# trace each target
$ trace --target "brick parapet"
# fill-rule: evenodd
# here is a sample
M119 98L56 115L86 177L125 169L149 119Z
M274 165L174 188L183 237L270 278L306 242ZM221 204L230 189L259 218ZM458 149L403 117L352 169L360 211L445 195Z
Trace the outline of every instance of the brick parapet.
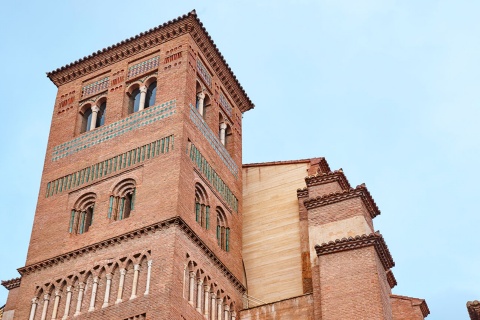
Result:
M20 287L21 282L21 277L17 277L9 280L1 281L1 285L5 287L8 291L9 290Z
M359 197L363 202L369 213L372 219L379 215L380 211L377 206L371 195L367 189L365 185L362 184L354 189L351 189L341 192L332 193L324 196L320 196L312 199L305 200L304 203L306 209L311 209L328 205L350 199Z
M390 295L391 299L395 299L408 301L410 302L412 307L418 307L423 317L423 318L427 317L430 313L429 307L424 299L410 297L406 296L396 295L391 294L393 295ZM396 318L394 314L394 319Z
M328 243L324 243L321 245L316 245L315 248L317 256L329 254L362 248L370 246L374 246L380 260L385 270L392 268L395 264L387 246L381 234L377 232L367 235L365 234L360 236L338 239L335 241L331 241Z

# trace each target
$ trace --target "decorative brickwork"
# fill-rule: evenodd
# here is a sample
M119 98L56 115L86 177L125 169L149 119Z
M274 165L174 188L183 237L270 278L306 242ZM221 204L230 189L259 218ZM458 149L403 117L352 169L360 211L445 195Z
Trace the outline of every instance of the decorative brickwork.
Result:
M109 76L94 82L87 85L82 88L82 98L88 96L92 95L99 92L103 91L107 89L109 85Z
M233 193L208 162L205 158L195 146L196 145L190 144L190 150L187 150L191 159L196 165L199 170L206 178L220 195L227 204L231 208L236 212L238 212L238 200Z
M167 153L174 148L174 136L172 135L166 137L128 151L98 163L52 181L47 184L46 193L46 198L80 186L97 180L109 175L138 164L142 163L147 160L154 158L162 154Z
M380 260L385 270L392 268L395 264L381 234L377 232L367 235L357 236L353 238L351 237L329 242L328 244L324 242L321 246L317 245L316 244L315 249L318 256L339 252L361 248L370 246L374 246Z
M466 304L469 315L471 320L480 320L480 302L477 300L473 300L475 301L470 301Z
M336 182L340 185L343 190L347 190L351 189L351 187L348 181L343 172L344 171L340 169L340 170L332 172L321 174L320 173L315 175L306 177L305 180L307 187L335 182Z
M8 290L14 289L19 287L21 283L21 279L19 276L18 278L10 279L12 280L1 281L1 285L3 286Z
M302 189L297 189L297 198L307 198L309 194L308 189L309 188L304 188Z
M235 177L236 179L238 176L238 168L226 149L219 139L208 126L198 112L194 106L190 104L190 118L207 140L215 151Z
M128 73L127 77L128 79L136 77L156 68L158 68L159 62L159 55L154 57L147 60L134 65L128 68Z
M201 77L206 83L210 88L212 84L211 74L210 76L210 74L207 70L206 68L200 60L201 59L197 59L197 70Z
M155 122L171 116L176 113L176 103L174 99L165 103L139 111L123 119L106 126L102 126L92 131L85 133L74 139L54 147L52 155L52 161L56 161L69 155L89 148L93 146L122 135L138 128L143 127Z
M360 185L353 189L348 190L343 192L333 193L325 196L321 196L313 199L305 200L304 204L307 209L311 209L323 206L353 198L360 197L368 210L372 219L379 215L380 211L377 206L367 189L365 185Z
M391 289L393 289L397 284L397 282L392 271L390 270L389 269L386 273L388 283L389 283Z
M126 318L123 320L142 320L146 319L146 313L144 313L142 314Z
M225 111L230 117L232 113L232 108L230 104L227 99L221 91L219 95L219 100L220 104Z

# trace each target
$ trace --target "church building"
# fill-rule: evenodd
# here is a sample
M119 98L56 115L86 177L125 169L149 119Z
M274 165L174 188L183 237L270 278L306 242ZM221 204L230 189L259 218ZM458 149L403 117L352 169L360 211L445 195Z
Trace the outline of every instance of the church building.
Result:
M351 186L343 170L331 170L325 158L317 158L242 165L242 114L255 107L194 11L48 73L48 77L58 88L53 114L31 237L25 265L17 269L21 277L1 282L9 292L2 320L92 319L105 320L177 319L181 320L352 319L424 319L430 312L424 299L391 294L396 282L392 269L394 261L381 234L374 231L373 220L381 213L366 185Z

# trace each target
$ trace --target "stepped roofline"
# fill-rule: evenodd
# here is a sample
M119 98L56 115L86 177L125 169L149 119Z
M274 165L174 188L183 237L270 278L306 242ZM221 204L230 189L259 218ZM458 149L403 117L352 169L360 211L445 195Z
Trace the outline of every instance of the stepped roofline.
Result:
M98 51L57 69L47 73L47 76L58 88L59 86L96 71L107 66L128 58L140 52L145 51L155 46L185 34L190 34L214 70L219 79L221 79L231 97L232 97L242 113L254 108L254 105L241 85L214 42L197 16L194 9L191 12L146 31Z

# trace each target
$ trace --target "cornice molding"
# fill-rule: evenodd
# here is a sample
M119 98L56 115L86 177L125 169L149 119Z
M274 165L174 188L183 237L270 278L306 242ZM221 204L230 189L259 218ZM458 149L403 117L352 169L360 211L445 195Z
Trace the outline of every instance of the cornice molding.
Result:
M307 187L325 184L329 183L336 182L340 185L343 190L347 190L352 189L347 179L344 174L342 168L333 172L323 173L318 173L314 175L308 176L305 179Z
M471 320L480 320L480 302L477 300L473 300L475 301L468 301L466 305Z
M308 198L309 194L308 188L305 188L301 189L297 189L297 198Z
M244 112L254 108L254 105L241 85L214 42L197 16L195 9L189 13L125 40L91 54L55 70L47 73L47 76L57 87L86 75L150 49L165 42L185 34L190 33L192 37L199 47L203 54L215 71L218 77L223 83L226 89L241 111Z
M1 280L1 285L5 287L8 291L9 290L19 287L21 283L21 277L18 277L13 279L2 281Z
M339 239L325 243L321 245L316 245L315 248L317 255L318 256L341 252L351 250L372 246L374 247L383 266L385 270L392 268L395 264L386 244L382 236L379 232L375 232L368 235L365 234L360 236Z
M247 290L243 285L233 274L220 260L215 254L195 233L181 217L177 216L148 226L140 228L100 242L75 250L17 269L22 276L30 274L53 266L61 263L67 260L74 259L88 253L103 249L113 245L121 243L128 240L148 235L171 227L172 226L177 227L185 233L203 252L206 256L210 258L215 266L222 271L225 276L234 286L238 290L243 293Z
M393 289L397 284L396 278L391 270L389 270L386 272L387 282L388 282L391 289Z
M310 199L304 201L304 204L307 209L311 209L320 207L328 205L350 199L360 197L367 209L372 219L381 214L377 206L371 195L364 184L358 186L354 189L350 189L342 192L338 192Z

